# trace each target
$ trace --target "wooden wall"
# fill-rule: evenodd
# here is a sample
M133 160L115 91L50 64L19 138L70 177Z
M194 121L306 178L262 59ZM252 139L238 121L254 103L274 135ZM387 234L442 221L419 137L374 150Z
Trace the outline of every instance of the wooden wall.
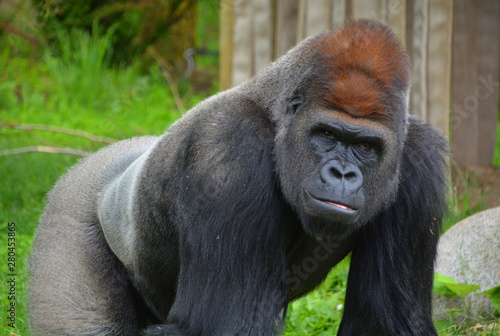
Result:
M452 153L455 160L462 165L490 165L494 154L497 131L499 100L500 23L500 0L483 0L477 1L461 0L455 1L454 12L453 33L452 75L451 80L452 86L451 97L452 101L451 132Z
M433 124L447 137L451 138L454 157L459 164L492 164L498 114L499 33L500 1L496 0L327 0L221 0L221 88L226 89L243 82L298 42L307 37L342 23L345 19L362 17L375 19L388 23L405 44L413 65L413 85L409 112Z

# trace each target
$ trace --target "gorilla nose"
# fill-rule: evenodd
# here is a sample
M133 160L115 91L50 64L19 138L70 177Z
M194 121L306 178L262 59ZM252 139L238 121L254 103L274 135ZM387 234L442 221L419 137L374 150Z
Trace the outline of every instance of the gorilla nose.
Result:
M322 168L320 172L320 175L323 182L331 185L336 186L340 184L344 184L347 190L354 192L358 191L362 187L363 177L361 172L357 166L353 164L348 162L342 163L337 160L333 160L326 163Z

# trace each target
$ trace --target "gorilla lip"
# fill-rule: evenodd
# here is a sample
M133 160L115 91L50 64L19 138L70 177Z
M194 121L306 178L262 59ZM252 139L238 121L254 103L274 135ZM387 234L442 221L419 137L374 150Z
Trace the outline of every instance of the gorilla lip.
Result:
M313 199L322 203L324 203L330 206L333 206L341 210L349 212L355 212L359 209L355 209L345 204L338 202L336 202L319 197L318 197L311 195L308 191L308 195Z
M346 205L340 203L329 201L322 201L324 202L338 207L342 209L347 210L353 211L356 210Z

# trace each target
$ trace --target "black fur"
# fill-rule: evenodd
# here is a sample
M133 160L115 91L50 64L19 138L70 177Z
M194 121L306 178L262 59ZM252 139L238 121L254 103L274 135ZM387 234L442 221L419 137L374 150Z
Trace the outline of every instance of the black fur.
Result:
M184 336L275 335L280 333L288 302L312 290L325 278L329 270L352 251L352 258L345 309L339 335L437 335L431 320L431 291L434 260L446 189L446 142L430 126L407 116L408 93L410 78L406 55L386 26L361 19L341 28L363 35L353 42L375 47L384 39L391 50L389 64L403 64L400 70L370 70L371 63L339 64L353 73L362 69L361 79L373 84L386 98L378 117L356 115L360 111L328 100L329 90L337 86L338 56L324 54L343 35L343 29L310 38L248 82L204 101L171 127L163 136L129 139L95 153L71 169L53 189L36 235L31 264L30 312L33 335L165 335Z
M444 174L433 174L442 171L446 164L443 154L447 151L447 143L429 127L416 119L411 119L402 159L401 180L395 202L360 231L358 244L353 248L344 316L338 335L436 335L430 313L434 261L441 220L445 206L446 180Z

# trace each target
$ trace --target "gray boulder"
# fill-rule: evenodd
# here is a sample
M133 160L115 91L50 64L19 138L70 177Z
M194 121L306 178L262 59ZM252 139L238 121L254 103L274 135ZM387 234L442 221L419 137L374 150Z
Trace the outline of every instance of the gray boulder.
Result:
M465 219L453 226L441 237L438 248L438 254L436 268L436 272L452 278L462 284L478 285L482 288L466 296L466 302L469 307L469 311L473 318L477 318L480 313L495 311L488 297L476 294L500 284L500 206L476 214ZM447 310L454 309L464 309L462 300L457 298L451 299L443 295L433 293L434 320L440 320L449 318Z

